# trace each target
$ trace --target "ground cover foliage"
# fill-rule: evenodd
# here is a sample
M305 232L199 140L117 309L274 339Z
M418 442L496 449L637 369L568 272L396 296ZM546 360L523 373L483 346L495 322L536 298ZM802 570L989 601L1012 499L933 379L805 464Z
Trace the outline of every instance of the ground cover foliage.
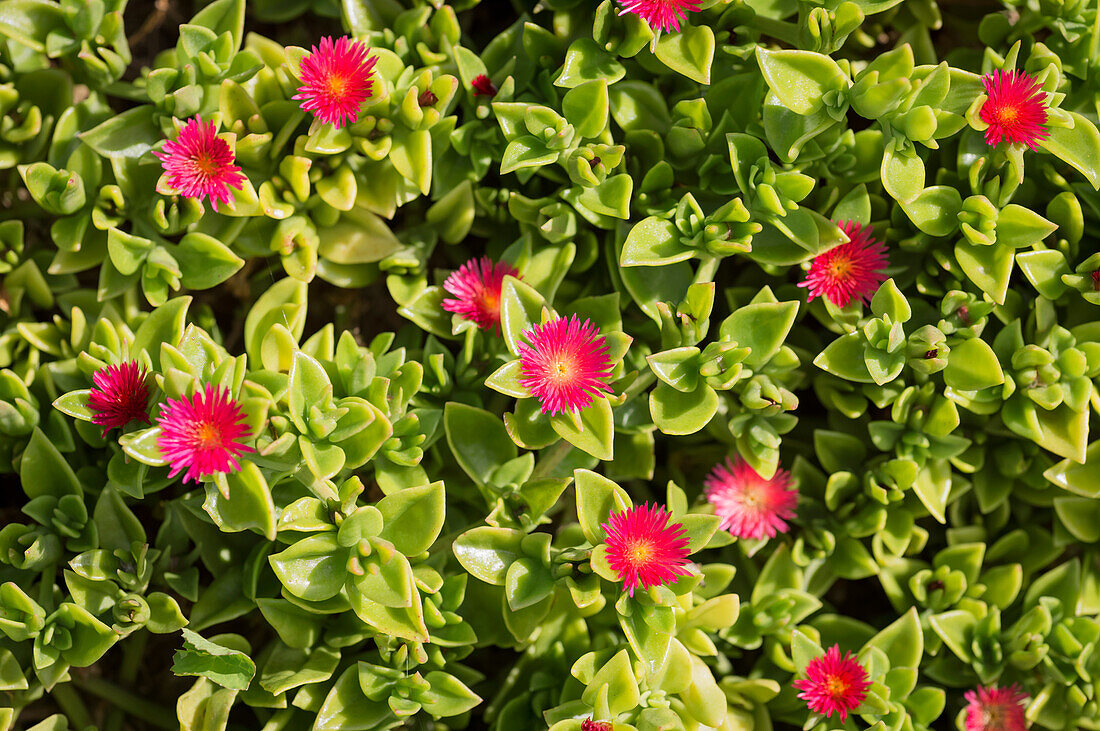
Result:
M1100 408L1100 258L1092 228L1100 217L1100 13L1092 0L540 0L169 0L0 0L0 510L0 728L345 731L400 728L589 731L832 729L1002 731L1100 729L1100 442L1093 431Z

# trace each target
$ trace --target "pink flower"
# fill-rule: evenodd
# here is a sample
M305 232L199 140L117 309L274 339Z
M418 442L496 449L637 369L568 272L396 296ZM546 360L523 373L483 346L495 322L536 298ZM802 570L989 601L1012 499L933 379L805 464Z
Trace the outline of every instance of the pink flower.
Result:
M202 477L219 472L235 471L240 469L238 458L242 453L256 451L242 442L248 435L248 427L243 423L246 417L239 405L230 397L227 389L206 386L192 398L169 399L156 418L162 432L158 439L158 448L171 466L169 478L186 469L184 482L197 481Z
M581 731L611 731L612 728L610 722L600 721L595 721L590 717L582 721Z
M834 645L822 656L811 661L805 669L806 677L793 683L795 688L804 691L798 696L806 701L810 710L831 717L833 713L839 713L841 723L846 722L848 712L856 709L864 700L871 684L867 672L848 651L842 658L838 645Z
M630 13L637 15L645 21L654 31L663 30L667 32L680 30L680 22L686 19L686 12L697 12L701 10L700 4L702 0L619 0L623 8L619 15Z
M888 264L885 245L872 238L873 230L854 221L841 221L836 223L851 240L814 257L806 279L797 286L809 288L808 302L822 295L838 307L845 307L854 297L866 303L885 279L884 271Z
M104 437L114 427L121 428L136 420L147 424L151 423L147 413L150 390L146 379L147 375L134 360L117 365L112 365L96 371L93 375L93 385L88 397L88 406L94 413L92 423L105 427L102 433Z
M534 326L522 334L531 344L519 343L518 352L521 363L521 384L540 401L544 413L552 415L589 406L595 398L611 392L608 383L613 365L609 356L609 348L596 326L587 319L582 322L574 315L569 318L560 317L545 324Z
M166 142L161 151L153 151L160 160L167 177L166 183L181 196L200 199L209 196L211 206L216 213L220 202L231 202L233 198L229 188L240 189L247 178L234 163L234 154L225 140L217 136L214 122L203 123L199 115L187 122L175 139Z
M300 63L300 76L302 83L293 99L302 101L301 108L312 113L324 123L330 123L339 128L356 120L362 103L371 96L372 74L377 58L367 56L369 49L363 44L344 36L333 42L332 37L324 37Z
M1016 684L1002 688L987 688L981 687L967 692L964 696L967 702L965 725L966 731L1024 731L1027 727L1023 704L1029 698Z
M672 583L680 576L687 576L691 574L687 568L689 549L684 527L679 523L669 523L671 515L662 507L645 504L610 515L608 521L601 526L606 532L606 550L608 562L621 580L628 595L632 596L637 588L647 590L652 587Z
M1038 142L1046 138L1048 133L1045 126L1047 121L1046 94L1036 79L1025 72L1015 71L1008 72L1000 70L981 78L988 96L979 113L981 120L989 125L985 132L985 139L988 145L995 146L1003 140L1012 143L1023 143L1034 151L1038 146Z
M444 310L459 314L462 318L472 321L482 330L493 330L499 333L500 319L500 302L503 277L508 276L518 277L519 273L512 265L506 262L495 263L488 257L469 260L447 278L442 287L456 299L443 299L442 306Z
M480 74L473 79L471 83L474 91L474 96L486 96L491 98L495 96L499 91L488 76L484 74Z
M1094 291L1100 292L1100 270L1097 270L1090 273L1092 281L1092 286Z
M717 464L705 481L705 494L709 503L714 506L715 514L722 519L720 527L740 538L756 539L775 536L788 530L787 520L794 517L798 494L791 486L791 473L779 469L771 479L764 479L743 459L732 460L727 458L724 463Z

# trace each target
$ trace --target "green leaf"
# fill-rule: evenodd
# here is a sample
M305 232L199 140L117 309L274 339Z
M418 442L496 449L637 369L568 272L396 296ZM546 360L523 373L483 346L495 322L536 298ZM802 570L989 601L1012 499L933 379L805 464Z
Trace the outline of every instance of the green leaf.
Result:
M28 498L33 499L46 494L59 498L65 495L82 496L83 492L77 476L49 438L39 429L35 427L21 459L19 466L20 482Z
M605 461L613 460L614 434L614 419L611 404L606 398L598 397L587 407L580 410L578 414L559 413L550 417L550 423L554 431L569 443L596 458ZM579 429L573 418L579 416Z
M715 389L700 381L694 390L684 393L661 381L650 394L650 412L654 423L662 433L672 435L686 435L693 434L703 429L713 418L719 406L719 398Z
M144 352L149 356L153 370L157 371L160 367L161 344L177 345L181 340L188 308L192 300L191 296L181 296L173 299L155 309L145 319L135 333L131 353L135 354Z
M658 41L654 55L667 67L701 84L711 84L711 68L715 51L715 37L712 29L708 25L694 26L685 24L679 33L664 34Z
M198 290L211 288L223 282L239 270L245 262L227 246L213 237L197 232L185 234L173 255L180 267L181 275L181 284L188 289Z
M1070 116L1073 122L1073 128L1051 127L1046 138L1038 143L1041 147L1081 172L1095 190L1100 190L1100 132L1093 123L1079 113L1067 110L1062 111Z
M566 93L562 101L562 110L565 117L581 137L592 138L597 137L607 126L609 115L608 83L606 79L596 79L578 85Z
M469 688L453 675L439 671L428 671L423 678L430 684L430 689L421 693L417 700L422 704L424 710L436 718L456 716L472 709L482 701L481 697L472 692Z
M744 362L749 367L757 369L769 362L778 351L794 323L799 307L797 300L786 302L761 302L747 305L736 310L723 321L720 328L720 336L722 340L730 340L741 346L750 348L751 352Z
M206 483L206 497L203 508L221 530L228 533L252 530L274 541L276 534L276 513L270 489L260 469L255 463L245 461L238 472L216 473L214 484Z
M858 383L870 383L875 382L868 370L864 357L864 341L859 331L844 335L831 343L814 359L814 365L834 375L846 380Z
M867 646L881 649L889 657L892 668L917 668L923 655L924 642L919 619L915 608L911 607L908 612L885 628L868 641Z
M444 482L438 481L425 486L409 487L387 495L375 505L384 518L384 526L378 536L391 542L398 551L407 556L417 556L428 550L438 537L444 523L445 513L445 497Z
M256 671L255 663L243 652L233 650L206 639L189 629L182 629L184 648L175 652L172 673L178 676L200 676L229 689L240 690L247 689Z
M695 255L694 250L683 244L675 224L671 221L651 216L634 225L624 242L620 258L620 265L624 267L649 266L659 266L688 260Z
M945 385L963 391L974 391L1003 384L1005 379L1000 363L989 344L979 338L971 338L952 348L948 356L948 364L943 373Z
M585 82L602 79L609 84L613 84L623 78L626 73L625 68L610 53L599 47L591 38L579 38L572 43L566 53L565 61L559 75L554 82L555 86L573 89Z
M523 533L512 529L481 526L467 531L456 539L453 546L453 553L465 570L476 578L487 583L500 586L505 584L507 572L512 563L522 557L521 544Z
M799 50L780 50L770 51L759 45L756 50L757 60L764 78L771 90L786 108L800 115L811 115L823 107L822 97L829 91L839 91L847 88L847 77L834 60L822 54Z
M115 158L136 159L150 151L164 137L154 122L155 108L151 105L142 105L110 117L94 128L80 135L80 139L105 158Z
M518 452L501 419L490 412L460 403L448 402L444 409L444 427L448 444L460 467L474 480L480 484L487 484L494 470L500 465L516 457Z
M528 557L524 557L515 561L508 567L505 577L505 596L509 606L514 612L533 605L545 599L554 590L554 578L549 569L533 559Z
M268 560L280 581L292 595L310 601L323 601L337 595L343 586L347 574L344 551L339 546L334 533L325 533L301 539L281 552L270 556Z
M616 483L603 476L585 469L579 469L574 471L577 516L580 526L589 544L598 545L604 541L604 531L601 524L606 523L612 513L623 512L630 508L632 504L629 495Z
M232 47L234 51L240 48L243 37L245 14L245 0L216 0L200 11L191 19L190 24L204 27L212 31L216 35L220 35L225 32L230 32L232 39Z

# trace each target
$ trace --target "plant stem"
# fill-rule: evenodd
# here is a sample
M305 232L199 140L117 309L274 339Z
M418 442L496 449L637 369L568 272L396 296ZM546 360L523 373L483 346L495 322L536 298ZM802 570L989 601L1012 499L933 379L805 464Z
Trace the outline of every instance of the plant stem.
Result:
M74 683L85 691L105 700L134 717L141 719L153 727L170 731L175 729L175 715L172 711L123 689L111 682L95 676L74 677Z
M757 15L749 24L764 34L789 44L798 46L798 29L795 24L787 22L764 17Z
M139 630L128 638L124 645L124 653L118 677L120 683L126 686L132 686L137 677L148 641L149 633L143 630ZM124 710L116 706L111 708L105 721L103 731L121 731L125 715Z
M54 700L71 723L77 728L85 728L92 725L92 718L84 702L70 684L59 684L50 692L50 696Z

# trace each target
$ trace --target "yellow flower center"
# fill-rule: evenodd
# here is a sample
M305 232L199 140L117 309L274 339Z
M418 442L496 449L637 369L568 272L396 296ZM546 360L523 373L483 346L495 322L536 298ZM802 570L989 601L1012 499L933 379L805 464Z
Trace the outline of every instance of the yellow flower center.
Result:
M632 565L637 566L645 565L653 560L654 548L653 542L648 540L635 540L627 547L626 554L626 558Z
M338 98L343 96L346 92L348 84L348 80L343 75L332 73L327 77L327 90L330 96Z
M999 124L1004 125L1010 125L1014 124L1018 121L1020 114L1020 110L1018 106L1014 105L1001 105L996 111L996 119Z
M575 364L572 359L565 356L560 356L550 362L548 379L556 385L563 385L572 381L575 377Z
M836 279L843 279L851 275L853 267L853 262L848 256L837 256L828 263L827 270L831 278Z
M841 697L846 695L850 689L850 685L844 678L833 676L828 679L826 683L827 692L834 697Z
M195 435L200 447L205 449L215 447L220 445L222 441L220 431L216 426L210 423L203 423L198 426Z
M200 174L208 176L216 174L219 169L219 165L209 153L201 152L194 157L194 167Z

